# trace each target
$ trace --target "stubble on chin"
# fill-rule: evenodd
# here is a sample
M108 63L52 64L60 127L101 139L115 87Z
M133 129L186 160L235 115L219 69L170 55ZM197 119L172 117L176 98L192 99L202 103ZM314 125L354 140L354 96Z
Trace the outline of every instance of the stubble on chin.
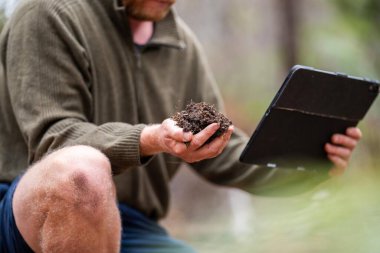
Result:
M166 17L170 10L170 8L175 2L175 0L171 1L173 3L167 8L158 9L150 8L145 5L144 1L134 0L123 0L123 4L127 13L131 18L142 21L157 21L161 20Z

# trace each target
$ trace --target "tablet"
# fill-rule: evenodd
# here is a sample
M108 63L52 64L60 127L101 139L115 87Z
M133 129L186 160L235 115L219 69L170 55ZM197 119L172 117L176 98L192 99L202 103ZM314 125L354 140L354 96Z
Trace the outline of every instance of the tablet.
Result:
M379 82L363 78L354 77L341 73L336 73L319 70L305 66L297 65L293 67L265 113L242 153L240 157L240 162L262 166L308 170L324 168L330 168L331 164L324 149L325 143L330 142L331 136L335 133L345 133L346 128L356 126L362 120L379 93Z

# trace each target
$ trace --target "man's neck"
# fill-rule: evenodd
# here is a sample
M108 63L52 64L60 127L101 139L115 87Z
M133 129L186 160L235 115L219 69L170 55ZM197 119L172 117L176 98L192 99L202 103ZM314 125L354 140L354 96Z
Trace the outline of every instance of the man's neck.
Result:
M129 22L131 29L134 43L141 45L145 44L149 41L153 34L153 21L142 21L130 18Z

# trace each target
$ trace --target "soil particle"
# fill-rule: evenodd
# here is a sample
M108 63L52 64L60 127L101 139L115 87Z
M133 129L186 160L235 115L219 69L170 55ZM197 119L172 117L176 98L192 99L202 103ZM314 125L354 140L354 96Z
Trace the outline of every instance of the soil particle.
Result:
M183 128L184 132L191 132L194 134L196 134L212 123L220 123L220 128L208 139L206 143L209 143L217 137L220 136L227 131L232 122L226 117L221 113L217 111L214 105L211 105L204 102L194 103L195 102L190 102L183 111L175 113L171 118L175 121L179 127Z

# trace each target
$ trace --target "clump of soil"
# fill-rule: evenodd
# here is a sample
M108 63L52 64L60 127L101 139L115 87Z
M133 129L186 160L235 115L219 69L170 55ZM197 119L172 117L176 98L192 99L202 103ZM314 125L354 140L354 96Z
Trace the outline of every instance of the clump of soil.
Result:
M227 131L232 122L226 117L221 113L216 110L215 106L202 102L198 103L190 102L182 112L178 112L171 117L177 124L177 126L181 127L186 132L191 132L194 134L196 134L212 123L220 123L220 128L208 139L206 143L209 143L216 138L220 136Z

